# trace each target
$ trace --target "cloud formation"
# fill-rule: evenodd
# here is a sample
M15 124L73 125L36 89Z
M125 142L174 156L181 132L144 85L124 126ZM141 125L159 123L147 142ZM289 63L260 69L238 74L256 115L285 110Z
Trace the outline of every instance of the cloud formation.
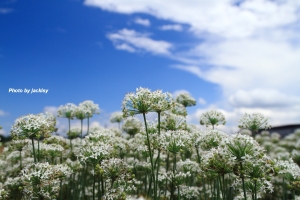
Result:
M181 31L183 30L183 27L179 24L172 24L168 25L164 25L159 27L161 30L168 31L168 30Z
M14 11L13 9L7 8L0 8L0 14L8 14Z
M139 18L137 18L133 21L137 24L139 24L147 27L151 25L151 24L150 20L146 19L144 19L137 17Z
M114 44L117 49L121 50L125 50L130 52L145 51L150 52L154 54L158 54L169 55L170 53L170 49L172 48L172 44L168 42L161 40L154 40L150 38L148 34L137 32L135 30L123 29L118 31L117 32L108 34L107 36Z
M4 111L2 110L1 110L0 111L0 116L4 116L8 114Z
M172 48L172 43L165 41L153 40L147 35L130 30L124 29L109 36L116 46L121 45L129 45L122 48L135 53L140 49L157 54L163 54L179 62L173 67L191 73L202 79L219 85L223 94L222 103L212 107L217 108L223 108L232 122L244 112L259 111L274 116L273 122L282 124L300 121L299 112L300 90L298 90L300 69L299 65L300 61L300 25L300 1L290 0L281 1L265 0L222 0L210 1L202 0L182 1L178 0L170 1L147 0L143 1L133 0L124 1L120 0L103 1L99 0L85 0L84 4L88 6L95 6L107 11L128 14L142 13L151 15L159 19L166 20L173 24L186 24L189 28L190 33L201 41L196 43L187 51L179 52ZM159 27L163 30L175 30L174 26L167 25ZM160 50L155 50L158 45ZM199 115L199 110L194 115ZM177 30L181 30L178 25ZM150 49L146 43L150 44Z

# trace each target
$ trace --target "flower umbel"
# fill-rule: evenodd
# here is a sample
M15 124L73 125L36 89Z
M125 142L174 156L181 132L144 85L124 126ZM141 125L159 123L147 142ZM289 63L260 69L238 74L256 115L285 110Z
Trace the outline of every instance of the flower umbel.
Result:
M205 125L207 127L211 125L213 128L218 125L221 124L225 125L226 122L225 117L222 113L214 110L210 110L202 114L200 118L200 123L201 125Z
M125 117L132 116L136 114L145 113L152 111L152 103L151 98L152 100L152 94L150 90L149 89L140 87L136 89L136 93L130 93L126 94L122 103L122 109L124 118Z

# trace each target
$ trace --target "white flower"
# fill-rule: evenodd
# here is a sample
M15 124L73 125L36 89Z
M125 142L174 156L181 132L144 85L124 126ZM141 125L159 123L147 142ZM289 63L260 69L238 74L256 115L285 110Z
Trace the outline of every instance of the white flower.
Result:
M123 125L122 128L122 129L132 137L137 133L141 131L142 125L142 124L139 119L138 119L134 117L130 118L129 118L125 120Z
M162 148L170 152L175 154L179 152L180 150L188 148L191 148L192 144L191 143L191 135L189 132L182 130L177 130L175 131L171 131L163 132L159 137L161 138L157 141L159 141Z
M94 164L108 157L111 153L113 149L111 145L103 142L93 142L88 140L79 150L77 156L80 161L84 163Z
M15 120L15 124L12 127L11 132L13 136L17 137L26 138L30 138L30 139L38 137L38 135L46 134L46 133L54 131L52 130L53 122L48 119L51 119L47 116L49 115L42 114L38 114L34 115L35 114L30 114L21 117Z
M62 106L62 105L58 108L57 113L58 111L58 117L68 118L69 119L73 119L73 118L75 115L75 109L78 107L74 104L72 103L68 103L66 104Z
M186 124L185 121L185 117L183 116L171 113L167 112L169 113L163 113L162 119L161 122L161 128L165 130L173 130L184 129Z
M252 131L256 132L260 129L267 129L271 128L271 125L269 123L269 118L266 117L259 113L255 113L251 115L246 113L245 113L239 121L239 128L246 129L248 129Z
M136 114L145 113L152 111L152 103L151 98L152 100L152 95L151 91L147 88L143 88L141 87L136 89L136 93L130 93L126 94L122 103L122 108L123 116L125 117L132 116Z
M59 185L60 181L72 174L72 170L68 166L63 164L55 165L51 165L47 163L33 163L26 166L21 172L22 180L24 187L23 189L24 195L28 197L29 199L33 199L39 196L41 196L48 199L52 196L57 195L59 191Z
M196 105L196 101L190 94L186 93L181 93L183 94L179 94L176 98L176 101L186 107L194 106Z
M201 125L205 125L207 127L211 125L213 128L218 125L221 124L225 125L226 121L225 120L225 116L220 112L213 110L211 110L204 113L200 116L200 123Z
M85 108L84 109L88 118L92 117L94 113L95 114L99 114L100 113L100 109L98 104L96 104L92 101L91 100L87 100L79 104L79 107Z
M157 90L152 93L152 110L156 112L160 112L168 110L173 107L173 103L174 105L172 95L169 93L168 92L164 93L160 90Z
M195 145L195 146L199 147L203 150L209 150L212 148L217 148L221 143L221 142L225 141L226 138L228 138L228 135L224 132L217 130L203 130L205 131L201 131L197 134L198 136L198 138L196 138Z
M163 94L161 90L159 90L152 92L147 88L143 88L141 87L136 89L136 93L132 93L126 94L122 103L122 108L123 116L125 117L132 116L138 114L144 113L145 114L149 112L161 112L169 109L173 106L173 102L172 97L170 93L164 93Z
M110 122L115 123L115 122L119 123L123 121L124 117L123 119L123 113L121 112L116 112L112 113L110 118Z

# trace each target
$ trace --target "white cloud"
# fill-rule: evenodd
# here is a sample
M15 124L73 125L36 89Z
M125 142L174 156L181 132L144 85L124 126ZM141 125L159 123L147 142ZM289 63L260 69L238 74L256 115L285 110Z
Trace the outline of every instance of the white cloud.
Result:
M0 110L0 116L4 116L8 114L2 110Z
M14 11L13 9L5 8L0 8L0 14L6 14L10 13Z
M130 0L126 1L120 0L111 0L107 1L97 0L85 0L84 4L88 6L95 6L104 10L126 14L141 13L149 14L161 19L182 23L191 24L191 29L197 33L209 32L209 33L224 37L245 37L253 35L257 30L264 29L271 29L275 27L288 25L292 23L296 23L298 19L297 12L300 6L299 1L292 0L282 1L258 0L247 0L240 2L239 6L237 6L236 1L226 0L218 0L214 1L198 0L187 1L175 0L170 1L148 0L141 1L137 0Z
M57 116L57 111L58 107L54 106L45 106L43 110L43 112L48 112L54 115L55 116Z
M181 25L177 24L172 24L170 25L164 25L159 27L159 29L166 31L168 30L181 31L183 30L183 27Z
M171 51L172 44L163 40L158 45L157 40L150 39L148 35L142 34L131 30L123 29L110 38L116 45L127 44L136 51L143 50L158 54L168 55L168 57L178 61L174 67L191 73L206 81L219 85L223 94L223 101L217 105L225 110L232 122L243 112L253 110L260 111L264 114L269 114L274 123L292 123L300 121L299 115L300 111L299 105L300 93L298 86L300 82L299 76L300 72L300 37L299 33L300 29L299 23L300 19L300 1L290 0L281 1L263 0L246 0L242 1L232 0L218 0L214 1L200 0L183 1L179 0L166 1L152 0L139 1L135 0L124 1L120 0L103 1L99 0L85 0L84 5L95 6L108 11L127 14L140 13L148 14L160 19L167 20L174 24L185 24L190 27L190 32L201 40L187 51L181 52ZM157 53L153 47L149 48L142 40L147 40L150 44L154 41L162 50Z
M300 47L294 47L290 44L276 41L270 41L267 39L254 39L232 40L216 43L207 42L198 46L190 52L193 54L203 55L206 59L206 63L212 67L203 71L199 66L185 67L181 65L181 69L185 69L206 80L219 84L224 88L226 93L230 93L234 92L239 88L248 90L254 88L262 87L269 88L276 88L280 90L284 90L290 92L296 91L296 87L300 84L300 80L298 77L300 70L299 66L300 60Z
M278 90L271 89L273 90L256 89L252 89L254 90L247 91L243 90L239 90L234 94L229 97L229 101L233 106L238 107L249 107L247 108L260 107L266 108L273 107L287 107L293 105L300 105L300 97L297 97L289 96L278 91Z
M172 44L165 41L159 40L154 40L150 38L148 34L140 33L133 30L123 29L115 33L111 33L107 35L108 38L113 41L117 49L125 50L130 52L139 51L147 51L156 54L169 55L171 51L168 51L172 48Z
M134 48L128 44L124 43L120 44L115 45L116 49L120 50L124 50L130 52L136 52L135 48Z
M150 20L147 19L137 18L133 21L137 24L138 24L149 27L151 24Z
M198 103L201 105L206 105L206 103L205 99L204 99L200 97L198 100Z

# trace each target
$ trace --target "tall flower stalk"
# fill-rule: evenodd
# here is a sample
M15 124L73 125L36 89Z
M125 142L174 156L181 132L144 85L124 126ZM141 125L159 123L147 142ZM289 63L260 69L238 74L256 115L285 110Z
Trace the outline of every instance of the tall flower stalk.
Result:
M71 127L71 125L70 120L74 118L75 114L75 111L77 107L75 104L71 103L66 103L68 104L62 105L60 106L57 111L58 113L58 117L67 118L68 120L68 133L70 133ZM70 144L72 150L72 140L70 137Z
M23 116L17 119L12 127L11 134L12 132L13 137L19 138L17 137L26 138L27 138L31 140L32 144L34 160L35 164L37 162L36 153L34 144L34 140L39 138L42 134L47 134L48 132L53 130L52 126L55 124L51 121L49 119L46 114L36 114L38 115L28 114L30 115Z
M162 111L170 109L172 106L172 96L168 93L164 93L160 90L153 92L146 88L140 88L136 89L136 93L130 93L126 95L122 103L122 109L124 117L133 116L137 114L142 114L143 116L146 134L147 140L147 144L149 152L150 157L151 169L151 177L149 187L150 192L152 181L154 184L154 196L153 194L154 200L158 199L157 198L157 182L156 175L158 172L157 170L155 174L155 163L159 164L159 153L157 158L157 162L154 163L153 153L154 153L150 143L149 134L147 125L146 114L149 112L157 112L160 118L160 114ZM160 120L159 121L159 128L160 126ZM160 127L159 129L159 135L160 133ZM159 167L156 168L159 170Z
M94 103L94 102L90 100L87 100L79 104L79 107L81 107L85 110L87 121L87 136L89 133L89 129L90 123L89 119L95 114L100 114L100 110L99 105Z
M80 120L81 124L81 142L82 144L83 134L83 120L87 117L85 108L81 106L78 106L75 110L75 117Z

